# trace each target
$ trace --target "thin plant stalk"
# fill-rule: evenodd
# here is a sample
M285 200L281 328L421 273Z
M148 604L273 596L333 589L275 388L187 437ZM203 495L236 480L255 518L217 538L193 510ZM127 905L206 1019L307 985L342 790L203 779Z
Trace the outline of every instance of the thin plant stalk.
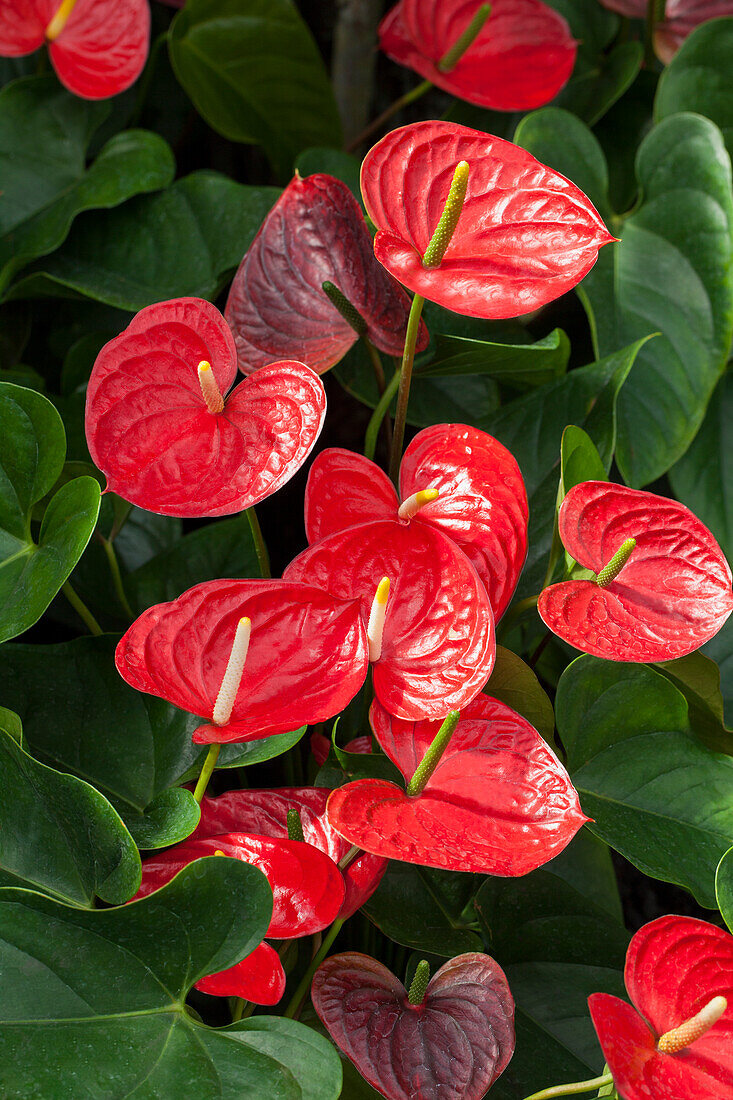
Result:
M419 294L414 295L409 316L401 368L399 374L399 385L393 431L393 436L389 467L389 475L393 482L397 484L404 440L406 422L415 352L421 317L425 299Z
M120 604L126 614L131 620L135 618L135 614L127 598L125 591L119 563L112 541L109 539L102 538L101 541L109 566L114 588Z
M366 431L364 453L365 457L373 461L375 456L377 440L382 422L387 414L392 401L400 383L400 370L396 370L386 387L384 392L372 415Z
M362 336L363 343L371 361L380 398L384 395L386 388L386 380L382 360L377 349L366 336ZM392 428L390 418L387 411L384 418L384 432L388 453L392 450Z
M68 580L62 587L62 591L70 604L77 613L89 630L92 635L99 636L103 634L103 630L92 613L73 588Z
M210 746L194 791L194 798L196 802L200 804L203 798L211 776L215 768L221 747L220 743L213 743Z
M337 919L331 926L324 938L319 950L311 962L298 987L292 997L284 1014L285 1018L295 1019L299 1013L302 1005L308 993L314 974L326 957L333 943L344 924L343 920Z
M557 1097L571 1096L594 1091L598 1089L613 1083L612 1074L608 1073L593 1079L548 1088L532 1094L524 1100L553 1100Z

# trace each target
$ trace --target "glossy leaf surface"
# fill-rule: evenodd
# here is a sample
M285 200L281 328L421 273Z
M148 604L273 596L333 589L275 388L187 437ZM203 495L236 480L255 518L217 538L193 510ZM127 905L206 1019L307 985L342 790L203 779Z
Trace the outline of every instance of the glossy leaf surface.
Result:
M590 201L576 186L511 143L449 122L425 121L393 131L370 150L362 166L361 185L367 212L377 227L374 253L387 270L413 291L455 312L485 318L506 318L525 314L556 298L576 285L595 263L599 248L613 239ZM442 213L456 166L463 160L470 166L467 194L456 229L441 265L430 270L421 261Z
M201 805L201 818L195 834L195 838L205 838L224 833L252 833L278 839L288 839L287 814L292 809L298 813L302 828L304 841L328 855L336 865L347 855L351 846L333 828L326 815L326 805L330 790L310 787L269 790L233 790L214 798L203 797ZM343 920L352 915L374 892L387 866L386 861L373 855L363 853L342 872L346 891L339 918Z
M635 1008L607 994L595 994L589 998L590 1012L616 1086L627 1100L646 1100L660 1096L673 1100L696 1100L703 1095L710 1100L726 1100L733 1089L733 937L727 932L703 921L684 916L664 916L644 926L632 939L627 956L625 972L626 988ZM720 1019L703 1035L674 1055L656 1049L657 1039L693 1017L717 995L728 998L728 1007Z
M438 64L467 28L479 6L478 0L401 0L384 19L379 27L381 49L397 62L411 68L440 88L477 106L502 111L529 110L543 105L553 98L567 82L573 70L577 47L566 21L540 0L493 0L489 17L478 35L454 68L447 72L442 72Z
M253 952L240 962L225 970L208 976L198 981L195 987L200 991L216 997L238 997L259 1005L275 1005L281 1000L285 991L286 977L278 954L269 944L262 942Z
M356 601L340 602L314 587L282 581L221 580L199 584L171 603L156 605L139 617L120 642L116 654L117 669L130 686L165 699L185 710L211 720L239 620L248 616L252 625L249 649L230 719L224 726L202 725L193 736L197 744L247 741L322 721L341 711L356 693L365 678L368 661L365 632Z
M733 932L733 847L722 858L716 873L716 900L722 916L730 931Z
M364 319L369 340L384 353L397 356L402 354L410 305L407 294L374 259L372 241L360 207L346 185L330 175L316 174L303 179L296 174L268 216L251 247L244 256L230 289L225 314L234 334L240 370L248 374L278 359L297 359L321 374L340 360L359 337L321 289L324 282L332 282ZM427 347L428 331L422 323L417 350Z
M492 613L484 587L464 554L445 535L427 526L387 519L347 528L328 537L301 553L285 570L285 579L311 584L345 600L358 600L365 628L377 586L384 575L391 581L381 656L373 668L374 691L390 712L412 720L426 716L443 717L450 709L462 706L480 690L493 668L495 648Z
M325 396L321 382L308 367L296 362L274 363L227 394L222 412L209 411L196 373L200 362L209 362L220 393L226 395L236 375L236 353L231 332L217 309L204 300L183 298L148 307L135 317L126 330L103 348L95 364L87 392L86 429L91 455L108 480L108 488L132 503L161 514L180 516L222 515L241 511L279 489L296 472L314 445L325 417Z
M680 111L690 111L704 115L719 126L729 151L733 150L733 114L731 110L731 98L733 94L733 82L729 62L733 45L733 18L716 19L694 30L662 75L654 102L654 114L657 121ZM719 15L733 16L733 6L729 0L718 0Z
M543 590L537 609L549 629L580 650L611 660L640 662L670 660L693 652L720 630L733 609L730 568L710 531L683 505L658 495L591 480L574 487L566 496L559 513L559 533L566 550L580 565L598 574L627 539L636 538L636 545L617 577L603 588L592 581L567 581Z
M375 854L429 866L507 876L525 875L564 849L586 819L565 769L533 727L510 708L482 694L462 709L461 719L439 763L420 795L411 797L395 785L377 780L360 780L333 791L328 801L328 816L335 829L349 840ZM379 743L408 781L413 775L439 729L440 722L410 723L393 718L375 701L370 718Z
M329 958L317 970L311 991L315 1009L337 1045L348 1055L368 1082L388 1100L413 1100L416 1096L429 1100L479 1100L509 1063L514 1047L513 1000L503 972L490 956L477 953L461 955L441 967L429 982L422 1005L410 1005L403 984L379 961L358 953L346 953Z

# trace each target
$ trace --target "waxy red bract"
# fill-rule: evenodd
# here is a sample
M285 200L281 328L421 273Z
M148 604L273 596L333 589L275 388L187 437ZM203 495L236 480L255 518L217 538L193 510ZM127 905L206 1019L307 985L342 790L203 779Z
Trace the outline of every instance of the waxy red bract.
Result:
M394 130L369 151L362 165L361 184L366 209L378 229L374 245L376 258L403 284L428 299L460 314L487 318L511 318L537 309L574 287L595 263L599 248L613 240L597 211L579 188L517 146L496 137L448 122L425 121ZM441 217L456 167L463 160L470 165L467 193L458 224L440 266L426 269L421 261Z
M315 973L311 995L315 1009L335 1043L351 1060L368 1083L388 1100L480 1100L510 1062L514 1049L514 1002L504 973L491 957L478 953L463 954L444 964L430 980L422 1005L410 1005L404 985L380 962L360 953L345 953L329 957Z
M574 486L566 496L559 512L559 533L567 552L582 566L598 573L627 539L636 538L636 546L616 579L603 588L591 580L573 580L550 586L541 593L537 609L550 630L578 649L609 660L638 662L670 660L693 652L720 630L733 609L730 569L712 533L682 504L661 496L608 483L591 481Z
M138 313L124 332L101 349L87 389L86 430L91 457L107 477L108 488L132 503L155 513L184 517L215 516L236 513L271 495L291 478L308 456L320 433L325 415L325 393L319 377L302 362L272 363L231 390L220 413L210 413L200 387L198 365L208 361L219 390L225 396L237 376L236 349L227 322L212 304L197 298L182 298L149 306Z
M391 583L380 659L373 666L373 683L376 696L391 713L409 719L445 716L450 709L462 707L482 689L492 671L496 650L492 611L484 586L463 552L445 535L429 526L386 519L353 526L335 533L303 552L287 567L283 577L323 589L341 600L359 600L365 627L378 583L387 575Z
M504 876L522 876L547 862L564 849L586 820L567 772L535 729L510 707L482 694L463 709L461 719L438 765L421 795L410 797L393 783L376 779L357 780L332 792L326 808L331 825L348 841L376 854L426 866ZM410 723L393 718L375 700L370 713L371 725L382 748L409 782L441 725L438 721Z
M330 790L321 788L286 788L274 790L252 790L230 791L216 798L204 798L201 803L201 819L193 837L208 837L223 833L252 833L285 840L288 836L287 819L288 810L297 810L303 830L304 841L325 853L337 864L346 856L351 847L332 827L326 816L326 806ZM347 890L338 917L344 921L361 907L375 891L386 869L387 861L367 853L363 853L342 872Z
M262 942L252 953L239 963L227 969L200 979L194 987L200 991L217 997L239 997L246 1001L262 1005L275 1005L282 999L286 985L286 976L278 954L269 944Z
M665 63L669 62L682 43L697 26L712 19L733 15L733 3L729 0L666 0L663 19L656 25L654 35L654 48L659 58ZM625 16L633 18L646 19L648 11L648 0L601 0L604 6Z
M102 99L122 93L139 77L147 59L150 36L150 12L147 0L77 0L58 36L48 43L50 59L62 84L75 95L89 99ZM0 7L0 56L20 56L33 52L46 43L46 31L61 6L61 0L2 0Z
M577 48L567 23L560 15L539 0L492 0L490 17L455 67L443 73L437 65L466 29L480 6L481 0L400 0L380 24L379 32L381 49L397 62L407 66L451 94L481 107L505 111L534 109L548 103L568 81L573 71Z
M611 995L598 993L589 998L590 1012L608 1065L620 1095L629 1100L729 1100L733 1093L733 935L701 920L671 915L660 918L643 927L632 939L626 959L625 983L634 1007ZM655 1048L660 1037L693 1017L716 996L726 996L729 1005L721 1018L703 1035L677 1054L662 1053Z
M407 448L400 469L400 492L403 500L421 490L438 489L439 498L423 506L408 524L429 524L450 537L470 559L487 590L496 621L501 617L515 589L526 556L528 512L526 490L517 462L504 446L488 434L466 425L437 425L421 430ZM375 464L357 453L330 448L317 456L309 472L305 501L305 524L309 542L314 543L332 534L369 519L394 519L400 502L390 480Z
M356 309L367 325L367 338L384 353L400 356L403 348L411 299L374 259L372 240L359 206L348 187L338 179L324 174L315 174L303 179L297 174L272 209L242 261L231 286L225 313L234 334L240 370L248 374L279 358L299 359L320 374L339 362L359 337L341 315L322 289L323 282L332 282ZM421 351L428 343L427 329L421 324L417 347Z
M211 722L215 703L228 662L238 622L243 616L251 619L251 637L243 673L229 723L222 725L205 724L194 733L196 743L244 742L324 720L341 711L358 691L366 676L369 655L358 603L338 601L315 587L282 581L220 580L199 584L172 602L155 605L141 615L122 638L116 650L116 665L123 678L138 690L160 697Z

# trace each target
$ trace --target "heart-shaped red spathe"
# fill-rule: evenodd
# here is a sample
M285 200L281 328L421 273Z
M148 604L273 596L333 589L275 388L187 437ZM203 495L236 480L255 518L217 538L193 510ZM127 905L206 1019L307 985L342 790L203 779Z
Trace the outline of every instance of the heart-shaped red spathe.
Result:
M536 109L549 102L566 84L573 71L577 47L566 21L554 10L538 0L492 0L490 17L455 67L443 73L437 65L467 28L480 6L481 0L400 0L380 24L380 48L394 60L412 69L452 95L484 108L507 111Z
M181 298L149 306L136 315L126 330L102 349L95 364L87 391L86 431L91 457L107 477L108 489L150 512L181 517L215 516L236 513L264 499L285 484L302 465L319 436L325 416L325 393L319 377L303 363L288 361L273 363L239 384L226 397L223 410L217 414L208 409L198 377L198 364L208 362L221 395L226 395L237 375L236 350L230 328L217 308L202 299Z
M402 522L428 524L449 536L470 559L486 588L496 620L501 617L513 594L526 557L528 513L526 489L517 462L503 445L486 433L470 426L445 424L425 428L416 435L404 455L400 469L400 489L403 500L426 488L438 490L439 498L422 506L413 519ZM400 502L390 480L373 462L348 450L328 449L319 454L310 468L305 499L305 526L311 544L351 525L370 519L394 519Z
M626 986L634 1007L608 994L593 994L589 999L590 1012L608 1065L619 1093L627 1100L728 1100L733 1096L733 935L699 919L670 915L646 924L632 939L627 956L625 971ZM657 1050L658 1038L692 1018L716 996L727 997L728 1008L710 1029L678 1053L663 1053Z
M505 975L494 959L478 952L461 955L443 965L430 980L422 1005L410 1005L404 985L377 960L358 953L345 953L329 957L315 973L311 993L313 1005L335 1043L346 1054L369 1084L388 1100L480 1100L510 1062L514 1049L514 1003Z
M278 1003L284 995L286 984L286 977L278 953L268 944L263 942L246 958L228 969L205 977L196 983L195 988L212 996L225 997L239 997L246 1001L262 1005L273 1005Z
M441 532L423 524L409 524L387 519L349 527L330 536L301 553L286 569L284 578L317 586L343 600L359 600L365 625L379 581L387 575L391 582L380 658L373 665L374 692L389 712L408 719L444 716L449 710L463 706L480 691L492 671L496 648L492 612L484 586L463 552Z
M655 25L654 46L657 56L666 64L670 61L682 43L697 26L712 19L733 15L733 6L730 0L666 0L663 20ZM647 0L601 0L604 6L627 17L646 19L648 7Z
M567 772L538 732L510 707L481 694L465 707L454 733L438 765L421 794L412 798L393 783L375 779L358 780L331 792L326 810L331 824L345 839L375 854L425 866L511 877L525 875L561 853L586 820ZM382 748L409 782L441 725L438 721L412 723L393 718L376 700L370 711L371 726Z
M361 167L361 186L367 212L378 229L374 245L376 257L405 287L459 314L488 318L508 318L525 314L552 301L574 287L595 263L599 248L613 240L596 209L579 188L517 146L496 137L448 122L427 120L392 131L369 151ZM441 264L427 269L421 261L441 217L458 163L469 163L468 188L458 223Z
M203 798L201 804L201 818L193 837L209 837L224 833L253 833L278 839L288 839L287 817L289 809L297 812L302 826L304 841L328 855L336 864L347 855L351 846L333 829L326 815L326 806L330 790L322 788L286 788L273 790L252 790L230 791L216 798ZM375 891L387 867L387 860L363 852L342 872L345 882L345 896L338 917L344 921L360 908Z
M566 496L559 512L559 532L566 550L581 565L597 574L627 539L636 538L636 546L615 580L602 588L591 580L568 581L548 587L539 595L538 610L543 620L553 632L578 649L609 660L640 662L670 660L694 652L720 630L733 609L730 569L713 535L684 505L656 494L592 480L575 486Z
M326 720L342 710L362 686L368 667L367 641L357 601L339 601L316 587L282 581L224 580L198 584L174 601L153 606L141 615L123 636L116 650L116 666L127 683L139 690L162 698L213 723L213 711L228 662L239 620L245 617L251 620L251 637L240 685L229 721L224 725L205 724L193 734L195 743L244 742Z
M359 337L321 289L324 282L332 282L356 309L367 325L367 336L373 344L388 355L402 354L411 299L374 259L372 240L359 205L346 185L330 175L316 174L303 178L296 174L266 219L236 273L224 312L234 334L240 370L248 374L279 358L299 359L320 374L339 362ZM418 351L427 346L428 333L423 323L418 334Z
M142 71L148 54L150 35L150 12L147 0L77 0L56 38L48 43L50 59L62 84L75 95L89 99L102 99L122 93L136 80ZM0 56L21 56L36 50L46 43L49 26L61 7L61 0L3 0L0 10Z

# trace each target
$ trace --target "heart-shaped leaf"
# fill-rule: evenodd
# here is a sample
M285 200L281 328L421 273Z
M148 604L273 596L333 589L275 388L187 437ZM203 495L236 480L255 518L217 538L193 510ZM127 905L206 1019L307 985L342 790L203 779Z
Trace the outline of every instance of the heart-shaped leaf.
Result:
M719 126L729 151L733 153L733 115L730 110L733 90L729 60L733 46L733 17L712 19L696 28L661 75L654 103L655 119L660 120L676 113L688 111L703 115ZM720 15L730 16L730 5L720 4Z
M384 965L364 954L348 953L330 957L317 969L312 988L312 1002L329 1033L374 1088L390 1100L412 1100L417 1096L432 1100L479 1100L508 1064L514 1049L514 1003L502 969L486 954L464 954L443 965L430 980L421 1004L410 1004L405 987Z

